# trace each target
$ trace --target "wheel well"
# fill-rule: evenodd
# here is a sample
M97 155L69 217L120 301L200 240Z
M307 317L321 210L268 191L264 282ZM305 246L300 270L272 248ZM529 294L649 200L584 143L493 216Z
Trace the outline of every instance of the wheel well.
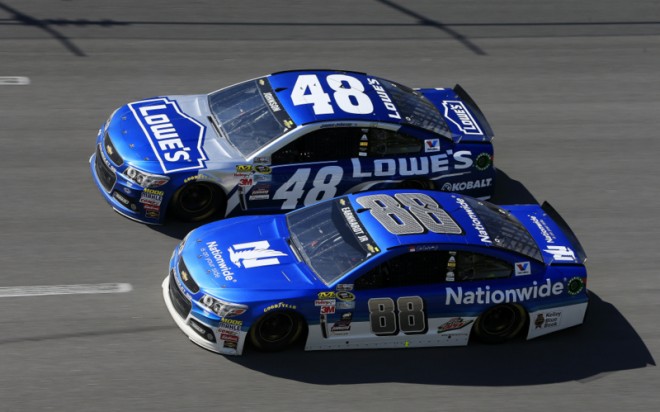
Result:
M525 307L517 303L506 303L502 304L497 304L489 307L480 313L476 318L470 334L470 341L477 340L488 343L500 343L509 340L519 338L529 327L529 313ZM515 333L497 338L493 336L489 338L485 336L481 330L484 315L490 314L494 310L498 308L504 308L509 307L515 309L519 315L521 320L520 320L518 328Z
M222 218L226 212L227 202L227 194L223 188L212 180L198 179L185 183L175 190L174 194L170 198L167 204L165 212L168 217L177 219L175 202L177 202L179 197L184 189L188 188L194 185L204 185L209 187L216 195L220 196L220 200L222 204L221 210L217 211L216 215L222 214Z

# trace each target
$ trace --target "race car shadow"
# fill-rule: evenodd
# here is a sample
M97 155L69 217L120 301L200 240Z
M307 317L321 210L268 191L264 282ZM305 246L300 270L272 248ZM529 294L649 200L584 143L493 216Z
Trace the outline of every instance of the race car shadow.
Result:
M393 382L422 384L479 386L505 386L534 385L579 380L597 379L599 375L612 372L640 368L655 364L653 357L640 337L617 309L592 293L586 322L581 326L529 341L517 341L499 345L471 344L466 347L329 351L323 352L302 352L301 347L278 353L262 353L248 349L243 357L226 357L231 361L260 372L283 378L321 385Z

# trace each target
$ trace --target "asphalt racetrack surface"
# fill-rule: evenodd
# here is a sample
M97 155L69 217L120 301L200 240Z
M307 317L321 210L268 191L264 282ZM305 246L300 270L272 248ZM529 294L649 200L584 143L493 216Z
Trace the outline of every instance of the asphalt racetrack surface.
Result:
M353 410L368 411L494 411L656 411L660 409L660 374L655 363L660 354L660 222L659 177L660 135L660 9L656 1L571 0L447 1L366 0L241 2L126 0L64 1L0 0L0 411L178 411L182 410L267 411ZM190 226L153 228L127 220L112 211L93 184L88 164L98 129L115 108L127 102L158 95L205 93L248 78L293 68L335 68L365 71L415 87L450 87L459 82L479 104L495 130L495 163L500 171L495 202L550 201L574 229L588 254L589 288L594 294L585 325L527 342L447 348L311 352L296 349L277 354L248 353L242 357L217 356L194 345L177 329L160 296L170 254Z

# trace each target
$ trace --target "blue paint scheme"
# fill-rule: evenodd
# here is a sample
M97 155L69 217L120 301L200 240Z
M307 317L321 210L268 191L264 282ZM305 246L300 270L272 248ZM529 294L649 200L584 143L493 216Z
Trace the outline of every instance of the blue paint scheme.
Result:
M438 111L431 130L413 123L390 100L391 96L378 88L388 80L361 73L324 70L306 70L277 73L263 77L264 90L272 90L282 108L277 114L278 119L291 118L291 128L247 157L221 135L213 123L207 95L157 97L127 104L115 111L99 131L96 142L98 149L90 159L90 168L95 182L106 200L116 211L136 221L151 224L165 224L171 200L178 189L200 178L222 191L228 200L225 218L245 214L286 211L335 196L359 191L396 188L410 181L437 189L488 199L493 193L495 181L492 135L484 132L491 129L478 109L461 99L455 89L420 89L416 91L397 85L413 100L418 99ZM347 152L340 158L322 161L308 161L299 155L284 163L270 163L273 156L321 129L333 129L341 133L353 133L357 130L384 131L407 136L420 143L419 152L391 153L382 156L356 150ZM322 91L327 97L332 113L316 114L313 103L293 104L292 93L299 76L315 76ZM140 201L144 187L126 175L128 166L140 171L165 177L169 181L151 189L162 192L160 205L146 205ZM342 107L358 104L354 97L345 97L344 106L338 103L337 90L345 91L350 82L359 82L373 109L367 114L346 113ZM237 166L269 167L271 173L237 173ZM122 164L113 161L103 141L108 135ZM342 75L354 79L332 88L327 79L343 79ZM447 102L455 102L466 109L459 117L457 110L449 110ZM327 184L329 179L334 182L331 190L315 190L316 186ZM296 191L284 192L276 199L275 193L284 185ZM303 180L293 181L292 176L304 176ZM105 184L99 173L103 173L108 180Z
M522 253L484 241L484 234L480 232L482 221L469 214L467 208L459 206L471 199L461 195L430 191L388 190L343 196L370 237L371 256L329 284L322 281L306 263L297 259L291 247L286 215L238 217L210 223L192 231L175 251L170 262L170 273L180 285L179 259L184 259L189 273L200 289L196 294L181 286L192 302L191 316L213 328L221 320L198 303L204 293L225 301L248 306L248 312L234 318L240 321L244 333L265 313L271 310L293 310L301 315L310 327L310 340L322 321L327 325L341 325L341 316L350 317L348 323L370 322L368 300L374 298L388 298L396 302L398 298L418 297L422 299L427 323L436 318L464 317L472 320L497 303L518 303L528 314L545 309L563 311L565 320L569 320L569 308L586 309L588 298L584 262L576 260L558 260L556 255L544 251L538 260L530 256L533 252ZM457 253L475 253L504 262L512 268L509 277L467 281L443 279L449 269L439 271L437 280L425 284L378 288L362 287L359 279L373 269L395 257L406 255L421 259L427 251L451 251ZM435 233L428 230L421 234L396 235L391 233L372 212L356 200L366 196L385 195L392 197L402 193L429 195L460 228L460 234ZM559 226L537 205L494 206L496 213L513 216L533 238L534 247L543 250L553 246L572 251L581 249L579 244L572 243ZM256 267L237 266L234 253L242 247L246 250L263 241L268 242L261 249L277 252L276 261ZM339 335L348 342L357 339L377 346L379 341L392 341L397 336L353 336L350 330ZM322 318L317 300L337 299L333 311ZM347 308L340 309L340 291L348 291ZM569 291L569 282L577 282L581 288ZM222 348L201 344L208 349L226 353ZM582 323L582 317L563 327ZM437 335L430 331L429 340ZM327 202L341 202L340 198ZM320 203L309 207L321 207Z

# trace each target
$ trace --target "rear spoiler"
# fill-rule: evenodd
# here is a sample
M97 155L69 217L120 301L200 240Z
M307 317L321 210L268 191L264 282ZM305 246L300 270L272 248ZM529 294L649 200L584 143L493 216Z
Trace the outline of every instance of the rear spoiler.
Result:
M559 214L547 201L543 201L545 202L541 206L543 211L549 215L552 219L561 229L564 234L569 240L575 250L576 255L576 259L582 264L586 263L587 258L586 254L582 246L577 238L574 233L563 218Z
M483 113L478 106L466 91L458 84L456 84L453 89L454 91L460 98L469 108L476 118L480 125L483 129L484 133L488 140L492 140L494 136L493 130L487 120Z

